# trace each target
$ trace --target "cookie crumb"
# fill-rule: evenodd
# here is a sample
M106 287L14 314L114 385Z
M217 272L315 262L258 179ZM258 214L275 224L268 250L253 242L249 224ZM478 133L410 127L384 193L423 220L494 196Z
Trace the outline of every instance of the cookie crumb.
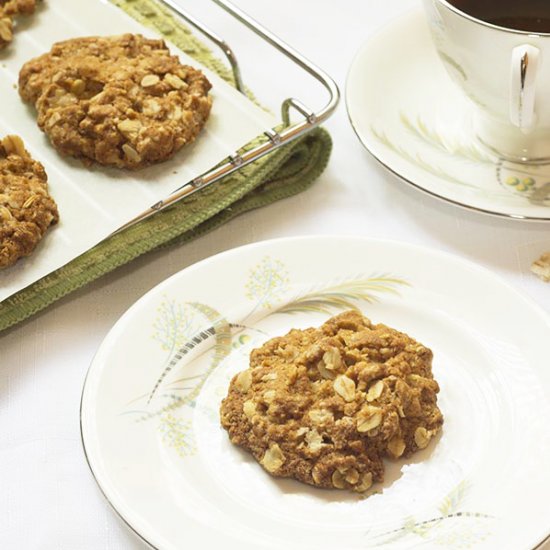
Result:
M550 282L550 252L545 252L547 253L542 254L539 259L534 262L531 266L531 271L541 279L545 282Z

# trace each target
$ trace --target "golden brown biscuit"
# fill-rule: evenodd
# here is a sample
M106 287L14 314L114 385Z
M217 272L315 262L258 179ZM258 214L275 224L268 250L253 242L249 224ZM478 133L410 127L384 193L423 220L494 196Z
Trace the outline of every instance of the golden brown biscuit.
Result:
M8 136L0 141L0 269L13 265L20 258L31 254L44 235L47 229L58 221L58 213L56 204L49 194L47 186L47 176L41 163L32 159L26 150L21 139L16 136Z
M30 15L34 13L36 5L36 0L0 0L0 49L6 47L13 39L13 17L19 15Z
M38 112L38 124L61 153L81 159L86 162L95 161L103 165L134 169L166 160L182 147L195 140L209 116L212 101L208 93L212 86L200 71L181 64L176 56L171 56L163 40L151 40L139 35L126 34L121 36L79 38L55 44L50 52L30 61L23 66L19 78L19 92L24 100L35 104Z
M407 456L425 447L442 426L443 418L437 406L438 385L431 373L432 352L405 334L381 324L375 325L356 311L348 311L330 319L319 328L292 330L285 336L272 339L250 354L250 367L232 378L228 394L221 404L221 422L232 442L247 449L267 471L276 476L294 478L311 485L365 492L374 482L383 480L384 467L382 459Z

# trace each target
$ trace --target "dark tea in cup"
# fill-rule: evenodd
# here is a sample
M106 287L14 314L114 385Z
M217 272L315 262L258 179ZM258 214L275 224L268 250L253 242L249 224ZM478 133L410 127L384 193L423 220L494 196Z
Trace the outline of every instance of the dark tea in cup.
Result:
M475 18L500 27L536 33L550 33L550 0L448 0L449 4L453 5L461 11Z

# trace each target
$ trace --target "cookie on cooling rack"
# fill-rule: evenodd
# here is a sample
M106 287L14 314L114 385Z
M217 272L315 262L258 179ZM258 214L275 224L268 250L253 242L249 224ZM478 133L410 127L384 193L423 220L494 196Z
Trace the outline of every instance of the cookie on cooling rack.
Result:
M13 39L13 17L20 15L30 15L34 13L36 6L36 0L0 0L0 49L6 47Z
M250 354L250 367L232 378L228 394L221 404L221 422L232 442L248 450L267 471L275 476L290 477L315 486L366 492L374 482L383 480L384 468L383 459L406 456L426 447L442 426L443 418L437 406L438 383L433 379L431 367L432 352L405 334L381 324L375 325L356 311L348 311L330 319L319 328L292 330L284 336L272 339Z
M59 152L82 160L119 168L136 169L169 159L183 146L194 141L207 121L211 110L212 100L208 93L212 86L200 70L181 64L178 57L171 55L163 40L148 39L140 35L125 34L120 36L78 38L54 44L50 52L25 63L19 75L19 91L22 98L36 106L39 125Z
M20 258L31 254L43 237L48 228L59 220L56 204L48 193L47 176L42 164L32 159L26 150L20 137L11 135L0 140L0 269L13 265Z

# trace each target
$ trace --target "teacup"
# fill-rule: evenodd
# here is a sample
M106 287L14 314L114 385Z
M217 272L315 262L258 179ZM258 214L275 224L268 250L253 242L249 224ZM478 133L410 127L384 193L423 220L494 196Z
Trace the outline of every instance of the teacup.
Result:
M474 17L462 11L446 0L424 0L429 25L438 53L451 77L476 105L475 130L479 140L503 158L515 161L542 161L550 159L550 33L537 33L498 26Z

